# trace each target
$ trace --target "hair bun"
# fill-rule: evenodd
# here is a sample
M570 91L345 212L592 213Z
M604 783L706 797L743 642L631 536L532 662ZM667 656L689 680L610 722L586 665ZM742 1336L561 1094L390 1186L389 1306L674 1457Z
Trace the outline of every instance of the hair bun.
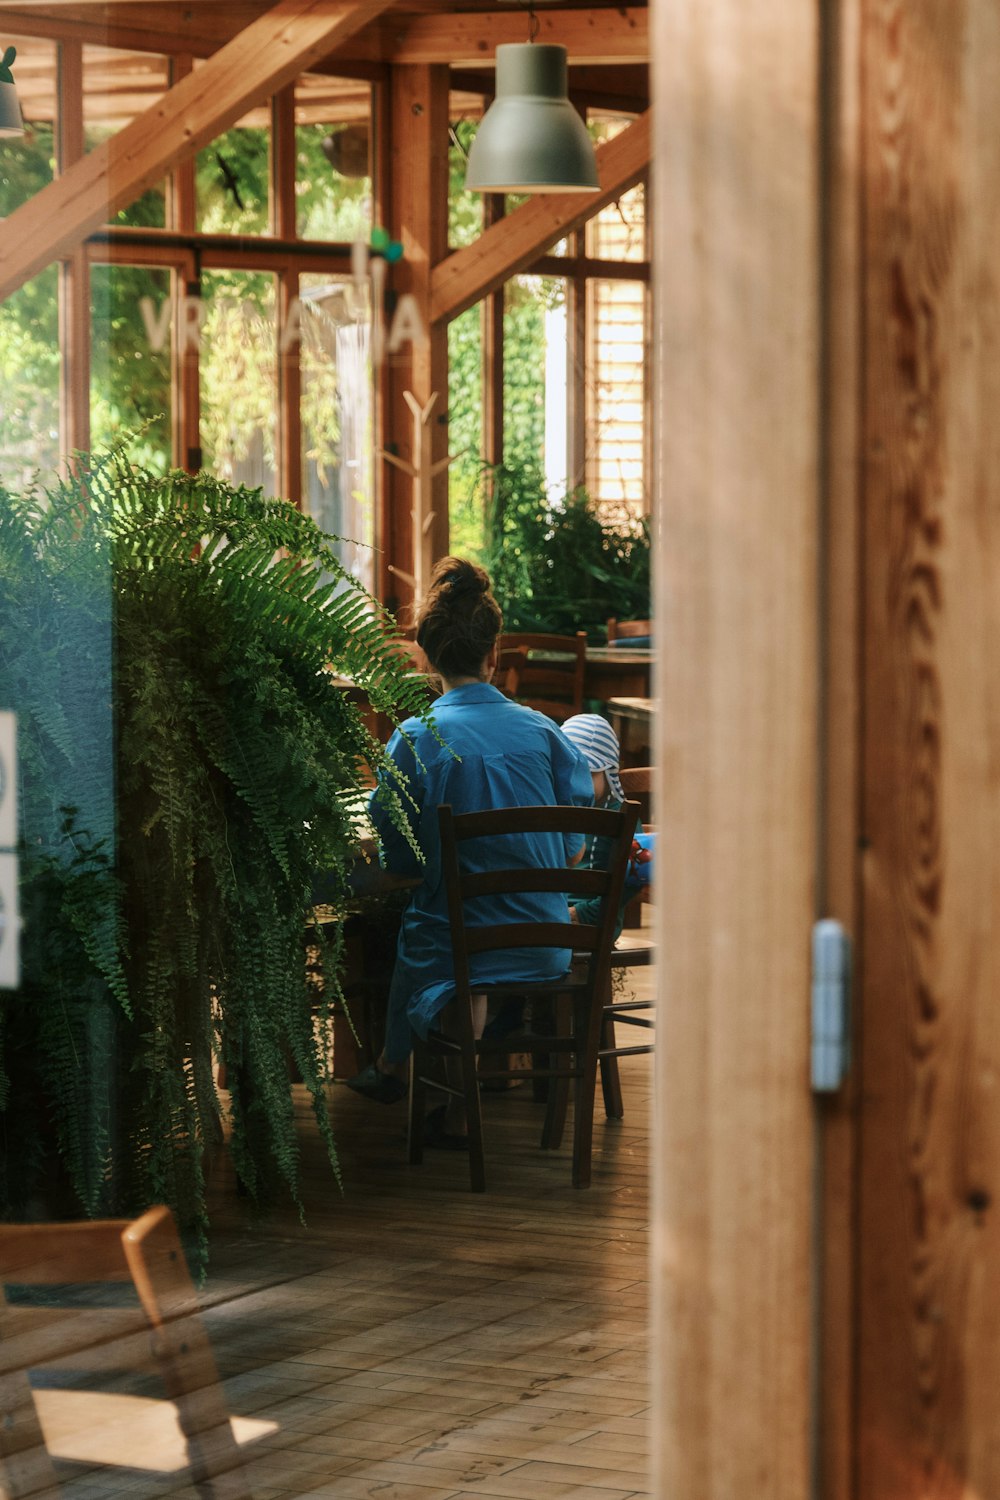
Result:
M502 613L492 594L489 575L483 568L467 559L448 556L439 560L433 570L428 591L418 614L416 638L434 669L446 676L481 676L486 658L502 628Z
M451 594L455 597L466 595L484 596L490 589L490 580L485 571L467 559L445 559L441 567L440 583L448 587Z

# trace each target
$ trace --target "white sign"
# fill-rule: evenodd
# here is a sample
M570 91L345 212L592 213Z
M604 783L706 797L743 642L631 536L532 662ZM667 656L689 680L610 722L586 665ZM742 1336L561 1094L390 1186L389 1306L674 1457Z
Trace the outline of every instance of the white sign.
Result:
M351 257L352 279L345 286L351 311L358 322L365 316L365 302L362 296L370 287L372 304L372 361L377 368L406 345L425 347L429 339L416 298L408 292L399 297L387 327L384 308L387 261L379 256L372 257L364 240L353 244ZM160 353L167 347L171 329L182 353L199 349L209 315L209 305L198 295L183 295L173 303L166 298L157 306L151 297L140 297L138 305L151 352ZM219 299L214 305L218 318L243 320L254 333L262 324L261 308L253 300ZM289 301L280 339L281 352L300 347L306 304L296 296Z
M0 855L0 989L18 989L20 984L20 936L21 922L18 903L18 860L14 854L4 853Z
M17 843L17 774L16 751L16 715L10 711L0 711L0 848L13 849Z

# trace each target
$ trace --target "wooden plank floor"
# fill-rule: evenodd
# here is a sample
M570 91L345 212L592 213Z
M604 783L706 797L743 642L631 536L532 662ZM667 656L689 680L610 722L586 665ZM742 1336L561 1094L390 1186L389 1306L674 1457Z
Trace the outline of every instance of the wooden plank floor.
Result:
M405 1163L405 1106L380 1107L337 1087L332 1105L344 1182L342 1195L329 1175L305 1098L298 1100L308 1225L286 1212L260 1220L236 1194L225 1154L213 1166L213 1258L205 1291L206 1321L233 1413L275 1421L279 1430L247 1450L246 1480L255 1500L306 1496L342 1500L628 1500L647 1495L647 1228L651 1057L623 1062L624 1122L606 1122L598 1099L592 1188L579 1193L570 1187L568 1142L555 1154L538 1148L543 1111L526 1086L485 1097L489 1181L486 1195L470 1194L465 1156L428 1151L420 1168ZM193 1494L165 1476L152 1482L129 1469L70 1479L64 1491L71 1496Z

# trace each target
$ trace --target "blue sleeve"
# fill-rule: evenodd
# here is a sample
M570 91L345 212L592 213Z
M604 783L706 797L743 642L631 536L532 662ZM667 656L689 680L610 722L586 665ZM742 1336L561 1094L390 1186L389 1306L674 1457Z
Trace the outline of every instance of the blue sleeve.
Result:
M394 820L390 804L393 794L415 841L417 837L425 789L410 742L398 729L392 735L386 746L387 755L398 769L399 777L385 771L380 772L377 784L369 800L369 813L381 844L381 864L386 870L398 875L420 875L422 865L413 848Z

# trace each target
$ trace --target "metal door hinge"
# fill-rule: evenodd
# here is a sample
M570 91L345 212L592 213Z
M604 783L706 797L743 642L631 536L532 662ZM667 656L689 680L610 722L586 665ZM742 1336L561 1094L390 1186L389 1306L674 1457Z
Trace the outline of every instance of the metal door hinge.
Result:
M851 940L841 923L832 919L824 919L814 923L812 935L812 986L811 1085L814 1092L835 1092L844 1081L850 1064L851 1001L851 973L852 961Z

